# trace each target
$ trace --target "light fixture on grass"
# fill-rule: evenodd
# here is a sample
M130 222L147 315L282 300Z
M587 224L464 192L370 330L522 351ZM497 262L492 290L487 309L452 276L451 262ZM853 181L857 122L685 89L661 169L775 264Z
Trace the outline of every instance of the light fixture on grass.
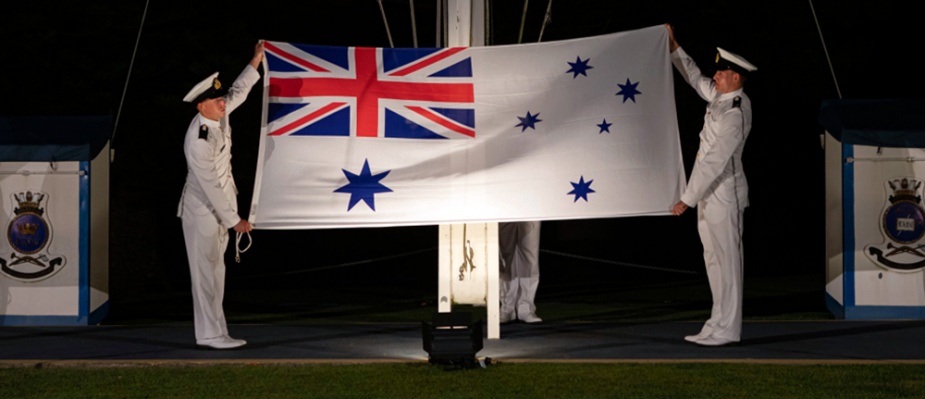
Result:
M422 321L423 348L429 355L429 363L461 367L473 367L481 365L475 354L483 348L483 339L482 326L480 322L472 323L472 313L460 312L453 312L441 313L437 312L432 315L432 324Z

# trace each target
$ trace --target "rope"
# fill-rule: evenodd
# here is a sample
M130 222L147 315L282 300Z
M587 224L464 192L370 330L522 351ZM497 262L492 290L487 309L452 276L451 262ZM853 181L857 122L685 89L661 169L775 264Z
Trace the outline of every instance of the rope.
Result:
M302 270L292 271L282 273L268 274L252 276L247 276L247 278L273 277L285 275L292 275L310 273L322 271L338 269L387 260L399 258L436 250L435 246L426 249L411 251L399 254L370 259L325 266Z
M444 15L443 14L443 4L445 0L437 0L436 11L436 16L435 27L436 25L435 34L435 47L441 47L442 43L441 38L443 37L444 33L443 23L442 23Z
M545 28L551 20L551 16L552 0L549 0L548 3L546 13L544 17L543 23L539 34L538 42L541 42L543 34Z
M817 29L829 67L838 95L839 99L841 99L842 95L837 81L832 63L827 49L825 43L819 22L814 9L813 5L812 0L809 0L809 5L815 21Z
M493 42L493 31L494 33L493 24L493 6L491 0L485 0L485 29L486 33L485 44L486 46L490 46Z
M339 269L373 263L415 255L436 250L436 246L424 249L411 251L398 254L325 266L280 273L247 276L247 278L261 278L270 277L287 276ZM621 262L572 254L556 251L540 249L540 251L549 254L595 262L634 268L644 269L693 275L698 275L699 273L688 270L675 269ZM241 235L239 232L236 242L236 247L239 246ZM245 252L250 246L248 243L248 247L239 251Z
M522 43L522 40L525 23L529 0L524 0L524 5L523 9L521 22L519 34L517 43L520 44Z
M382 0L378 0L378 2L382 15L386 30L388 38L390 45L391 48L394 48L394 44L392 38L387 20L385 12L383 5Z
M541 249L541 252L567 257L584 260L610 264L629 267L652 270L697 275L699 273L688 270L675 269L635 264L630 263L613 261L609 260L565 253L561 252Z
M128 73L118 108L110 141L112 143L114 140L120 116L131 74L141 35L143 26L147 11L149 2L150 0L146 1L146 2L138 32L135 45L129 67ZM110 162L115 156L111 155ZM114 149L110 152L113 153Z
M249 232L243 234L247 234L247 240L248 242L246 247L242 249L240 245L243 235L240 231L236 233L235 248L236 252L235 257L236 264L241 262L240 254L246 252L252 245L253 241Z
M413 47L416 48L418 47L418 43L416 25L415 19L414 4L414 0L409 0L411 19L412 30L413 40Z

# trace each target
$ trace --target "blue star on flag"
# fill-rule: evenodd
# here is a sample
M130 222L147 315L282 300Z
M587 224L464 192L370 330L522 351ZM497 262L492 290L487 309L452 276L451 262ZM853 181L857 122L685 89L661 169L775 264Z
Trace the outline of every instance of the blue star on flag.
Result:
M514 127L522 126L522 133L528 128L535 129L535 124L542 121L538 117L539 113L533 115L528 111L525 117L517 117L521 122Z
M394 191L379 182L391 172L389 170L376 175L372 175L369 167L368 160L364 160L364 164L361 173L358 175L343 169L342 170L350 183L339 188L334 192L350 193L348 212L360 201L363 201L375 212L374 197L375 193L390 192Z
M610 133L609 128L612 124L607 122L604 118L602 123L597 125L600 129L599 134L605 132Z
M586 182L583 179L582 175L578 183L570 182L574 189L566 195L576 195L573 202L577 202L578 199L581 198L588 202L587 194L596 192L592 188L591 190L590 186L593 181L593 179Z
M567 62L571 67L566 73L573 72L573 79L580 75L588 76L586 72L588 69L592 69L593 66L588 65L590 58L583 61L578 57L576 56L576 62Z
M637 90L637 86L638 86L640 82L631 83L628 77L625 84L617 84L622 89L615 95L623 95L623 102L625 103L627 99L631 99L635 104L635 94L643 94Z

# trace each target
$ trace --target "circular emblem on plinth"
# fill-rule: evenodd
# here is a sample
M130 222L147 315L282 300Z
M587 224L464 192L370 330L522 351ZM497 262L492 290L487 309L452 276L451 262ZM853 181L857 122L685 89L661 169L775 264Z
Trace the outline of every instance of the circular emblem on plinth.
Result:
M921 239L925 233L925 212L921 206L917 203L912 201L903 200L892 203L885 211L882 219L884 232L895 242L905 244L913 243Z
M8 239L10 244L14 250L22 254L34 254L42 250L48 242L49 235L49 231L47 223L40 215L30 212L20 214L11 220L8 229Z
M925 235L925 208L923 208L921 190L923 181L913 177L901 177L887 180L884 186L887 192L886 201L880 219L880 227L885 240L882 244L871 243L865 247L864 253L874 264L890 271L903 272L915 272L925 267L925 244L922 240Z
M53 225L49 221L41 202L48 200L48 194L37 192L26 191L12 194L12 198L19 204L15 207L7 229L7 240L12 250L7 259L6 252L0 254L0 275L27 282L35 282L50 277L62 269L66 263L66 257L49 254L48 249L52 236Z

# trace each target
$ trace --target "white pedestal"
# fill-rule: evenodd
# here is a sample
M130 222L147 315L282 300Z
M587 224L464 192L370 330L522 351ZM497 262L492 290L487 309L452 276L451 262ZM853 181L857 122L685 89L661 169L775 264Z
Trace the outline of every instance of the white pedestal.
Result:
M925 151L917 148L893 148L843 144L827 132L825 136L826 182L826 299L828 308L836 317L846 319L925 319L925 255L921 248L925 247L925 204L922 200L925 195Z
M438 312L450 312L454 304L464 304L480 306L486 306L487 314L487 338L492 339L500 338L499 304L500 306L498 223L472 223L464 224L439 225L439 235Z
M92 161L31 162L0 162L0 226L4 227L5 238L0 239L0 325L97 325L108 313L109 285L108 266L109 232L109 151L107 145Z

